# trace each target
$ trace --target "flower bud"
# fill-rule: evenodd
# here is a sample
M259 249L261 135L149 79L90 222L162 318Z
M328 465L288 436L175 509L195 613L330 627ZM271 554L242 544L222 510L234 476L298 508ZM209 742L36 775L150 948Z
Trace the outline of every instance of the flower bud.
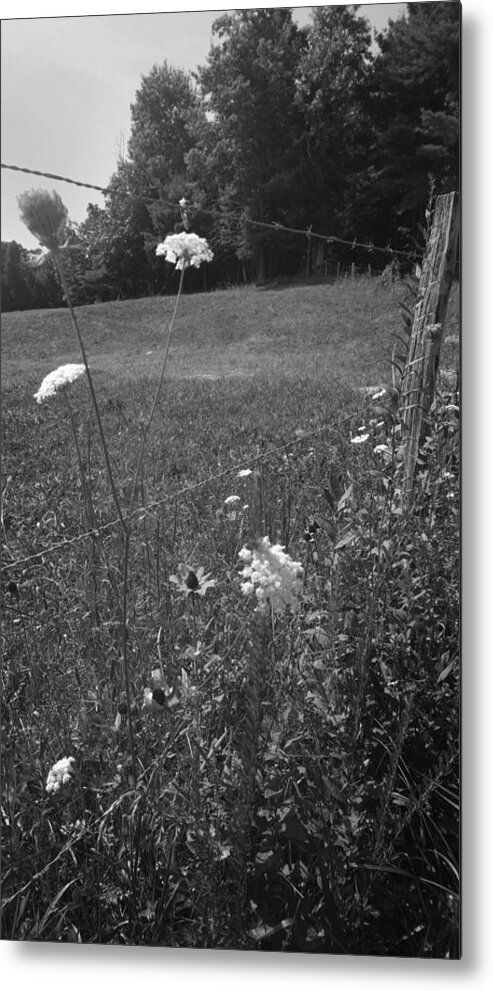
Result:
M18 198L18 202L21 218L29 230L39 241L45 247L49 250L55 252L65 244L65 229L68 217L68 212L59 195L54 190L51 194L46 190L37 189L24 192Z

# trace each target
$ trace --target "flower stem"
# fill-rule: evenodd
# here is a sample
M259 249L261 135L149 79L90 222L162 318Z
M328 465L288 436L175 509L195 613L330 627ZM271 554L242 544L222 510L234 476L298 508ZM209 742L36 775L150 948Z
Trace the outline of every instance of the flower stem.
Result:
M143 425L142 436L137 465L130 502L130 513L133 508L138 485L147 438L155 413L164 378L175 321L179 302L182 292L185 271L185 267L183 267L180 274L180 280L172 316L169 326L164 355L159 379L154 398L147 422Z
M129 741L133 775L135 786L137 781L137 771L132 717L131 713L130 680L127 641L127 603L128 567L130 532L129 526L124 519L119 498L117 493L96 394L88 362L85 346L71 300L62 260L59 250L53 250L53 255L77 337L87 375L104 455L109 480L114 502L125 539L124 550L124 571L122 601L122 662L124 675L128 717Z
M130 536L130 530L125 531L124 558L123 590L122 599L122 655L125 684L125 689L127 704L127 713L130 751L134 784L135 788L137 783L137 773L133 727L133 723L131 711L130 692L130 681L127 642L127 631L128 571Z
M62 260L59 250L51 252L55 261L70 314L76 333L87 376L96 417L110 485L117 513L122 529L126 533L126 524L122 513L120 501L115 486L111 464L98 404L97 398L82 336L71 300L70 293L66 279Z

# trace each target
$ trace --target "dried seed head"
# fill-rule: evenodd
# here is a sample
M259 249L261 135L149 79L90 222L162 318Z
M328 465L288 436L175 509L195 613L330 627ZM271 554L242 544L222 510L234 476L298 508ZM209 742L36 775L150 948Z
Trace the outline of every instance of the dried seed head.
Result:
M56 252L65 244L65 229L68 217L68 212L59 195L54 190L51 194L46 190L37 189L24 192L18 198L18 204L22 221L26 224L29 230L47 250Z

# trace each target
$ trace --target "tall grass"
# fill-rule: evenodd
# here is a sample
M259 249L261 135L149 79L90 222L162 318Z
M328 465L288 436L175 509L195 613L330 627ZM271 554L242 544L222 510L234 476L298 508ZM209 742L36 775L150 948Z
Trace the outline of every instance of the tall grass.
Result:
M121 663L123 533L111 524L115 515L88 395L77 385L70 399L78 450L63 403L39 409L31 397L43 373L72 356L64 312L8 315L4 326L3 658L3 938L17 939L435 957L458 957L458 476L456 395L443 377L430 436L422 448L414 510L404 515L400 501L399 419L389 391L376 402L358 389L391 384L392 333L399 328L398 299L379 285L353 284L260 292L241 290L182 299L165 387L148 432L128 553L126 615L135 769L129 752L127 694ZM142 437L156 383L155 350L169 300L142 300L78 310L119 489L129 504ZM239 550L261 533L305 566L300 611L259 618L252 599L242 594ZM74 781L53 797L44 790L49 767L62 756L75 756ZM179 582L181 564L216 581L203 596ZM150 712L142 703L158 685L163 705ZM454 372L454 341L447 345L450 369Z

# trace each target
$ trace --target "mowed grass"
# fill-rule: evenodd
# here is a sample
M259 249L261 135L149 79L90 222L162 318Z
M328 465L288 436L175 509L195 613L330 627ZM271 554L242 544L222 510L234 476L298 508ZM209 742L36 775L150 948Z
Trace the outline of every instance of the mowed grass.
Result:
M170 378L209 378L216 381L226 378L263 376L283 378L311 377L357 387L387 376L392 333L400 328L397 288L392 294L377 282L302 285L261 291L251 287L181 297L167 372ZM121 380L151 378L157 374L164 337L174 305L173 296L91 305L76 309L95 376ZM80 359L71 321L66 310L8 313L2 319L2 380L4 386L37 379L56 365Z
M362 404L360 389L390 381L393 333L401 327L398 290L391 294L386 286L362 281L261 290L250 287L181 297L163 390L148 444L145 475L147 499L156 499L295 439L297 432L317 429ZM32 397L45 374L61 364L81 361L70 316L66 310L7 313L2 320L2 378L4 446L4 471L22 485L29 504L36 491L30 483L36 477L43 490L49 476L49 505L56 494L60 505L73 500L63 454L70 445L66 413L60 418L60 406L38 407ZM141 435L141 420L148 414L160 370L165 338L175 299L169 297L97 304L76 309L95 381L119 487L130 486ZM73 390L84 443L98 466L100 455L86 389ZM109 495L99 492L98 509L105 516ZM60 453L54 484L49 473Z
M295 440L299 432L316 430L354 412L355 418L364 401L362 390L391 383L393 346L404 328L399 303L409 298L404 288L363 280L259 290L251 287L185 296L180 301L163 391L148 443L146 478L148 498L162 498L167 487L180 488L275 447ZM130 483L141 435L141 422L149 411L161 362L165 337L175 298L170 297L97 304L76 309L100 401L118 481L123 487ZM59 407L38 407L32 397L45 374L62 364L81 360L67 310L18 312L3 315L1 370L4 442L4 473L27 484L36 476L44 486L42 465L50 466L70 444L66 414L60 418ZM99 457L87 392L82 386L73 391L84 440L97 464ZM458 320L457 292L453 293L444 338L454 337ZM454 362L454 345L448 344L444 354ZM67 485L61 459L57 467Z

